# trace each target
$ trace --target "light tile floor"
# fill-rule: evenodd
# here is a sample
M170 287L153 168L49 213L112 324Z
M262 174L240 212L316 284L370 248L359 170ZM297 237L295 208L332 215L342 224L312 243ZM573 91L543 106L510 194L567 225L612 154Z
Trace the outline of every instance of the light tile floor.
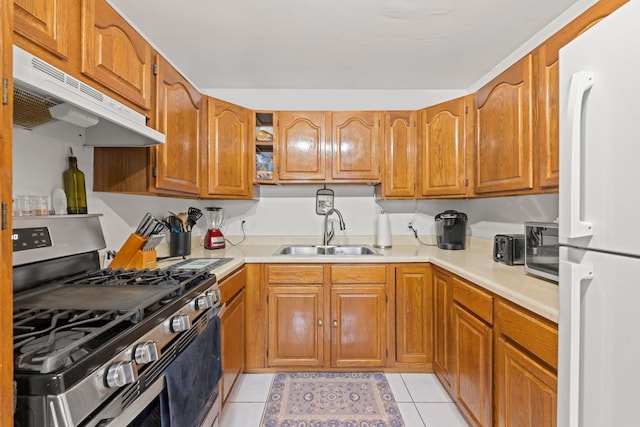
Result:
M468 425L434 374L386 374L389 383L403 418L406 427L468 427ZM247 374L240 377L236 386L223 411L219 427L259 427L264 407L273 378L273 374Z

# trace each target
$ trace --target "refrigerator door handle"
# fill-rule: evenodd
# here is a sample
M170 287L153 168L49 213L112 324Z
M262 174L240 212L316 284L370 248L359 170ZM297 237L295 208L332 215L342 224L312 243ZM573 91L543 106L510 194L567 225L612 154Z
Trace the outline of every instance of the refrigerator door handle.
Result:
M580 427L580 395L581 385L580 381L581 367L581 302L582 288L584 281L593 279L593 267L586 265L573 263L565 261L560 261L560 268L565 272L569 279L568 283L570 295L569 332L569 393L569 422L568 427Z
M565 196L560 199L561 206L560 210L565 211L566 215L560 214L569 221L561 221L559 225L559 237L570 238L583 237L593 235L593 223L581 220L581 203L582 171L581 157L582 135L582 123L583 101L587 92L594 84L594 74L586 70L571 75L567 109L567 141L570 145L569 150L563 150L563 153L568 153L569 164L562 162L563 167L568 166L568 172L561 177L567 179Z

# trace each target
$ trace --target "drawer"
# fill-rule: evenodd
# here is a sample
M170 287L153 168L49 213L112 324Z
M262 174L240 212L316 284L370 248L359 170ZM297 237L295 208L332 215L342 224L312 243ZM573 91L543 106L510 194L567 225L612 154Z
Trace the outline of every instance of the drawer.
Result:
M267 277L268 283L277 284L302 284L307 283L322 284L324 281L324 272L322 264L306 265L295 264L295 265L273 264L268 266Z
M245 287L246 281L246 271L244 267L242 269L234 273L230 276L220 281L219 286L220 287L221 299L222 302L228 302Z
M556 325L524 310L499 300L496 305L496 325L500 335L504 336L516 343L555 369L557 369L558 349L558 330Z
M493 296L477 287L466 282L459 278L454 276L452 279L453 285L453 298L454 302L466 308L474 314L482 319L490 325L493 323Z
M331 265L331 283L334 284L373 283L386 283L386 265L382 264L367 265L365 264L343 264L339 265Z

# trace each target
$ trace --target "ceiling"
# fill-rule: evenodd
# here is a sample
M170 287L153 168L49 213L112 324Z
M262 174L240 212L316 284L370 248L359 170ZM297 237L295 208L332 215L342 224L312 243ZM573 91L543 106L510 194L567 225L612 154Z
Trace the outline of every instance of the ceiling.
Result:
M392 90L413 89L427 90L467 88L491 70L497 64L578 0L192 0L177 2L173 0L108 0L133 24L184 74L200 89L345 89Z

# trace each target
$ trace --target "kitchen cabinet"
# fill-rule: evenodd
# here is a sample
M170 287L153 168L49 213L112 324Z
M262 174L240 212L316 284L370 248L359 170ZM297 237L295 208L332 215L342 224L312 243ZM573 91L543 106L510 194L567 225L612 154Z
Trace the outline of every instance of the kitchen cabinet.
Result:
M428 367L431 363L433 356L433 291L432 270L427 264L417 264L409 266L400 266L395 268L396 355L397 366L418 367Z
M557 410L557 379L558 331L556 325L508 302L498 301L496 305L495 380L496 426L505 426L555 427Z
M416 191L416 128L416 111L389 111L384 113L383 133L384 159L383 165L384 175L381 185L376 186L376 193L378 197L385 199L391 199L414 198Z
M452 321L455 345L453 355L454 360L455 400L458 406L469 422L475 426L488 427L492 425L492 395L493 331L492 327L493 319L493 298L490 294L471 284L455 276L452 279L453 303Z
M212 98L207 98L207 117L206 160L202 169L206 171L206 188L203 192L203 197L215 196L217 198L250 198L252 186L249 176L249 159L248 155L249 139L250 111L242 107Z
M174 68L162 57L158 55L157 60L156 96L157 102L157 110L155 128L166 135L166 144L152 147L152 158L155 158L153 173L155 180L155 187L159 192L166 191L196 195L200 194L201 181L200 164L200 137L202 133L201 106L201 96L193 86Z
M266 367L322 368L337 367L386 367L387 357L388 306L387 301L387 265L351 264L266 264L264 272L267 290L268 312L265 319L268 326L268 344L266 350Z
M533 190L533 125L534 95L533 86L534 62L533 55L529 54L488 83L475 94L475 161L475 190L476 194L501 193L520 193Z
M352 182L368 182L375 183L380 181L381 175L382 140L381 133L381 113L372 111L352 112L332 112L331 117L331 126L332 144L331 179L335 182L345 180Z
M13 43L65 71L75 76L79 63L78 54L80 34L79 30L80 24L80 0L14 0L14 27L15 35Z
M12 283L12 255L13 247L11 238L12 232L12 124L13 107L12 86L12 42L13 20L13 3L4 0L0 5L0 74L2 95L0 105L0 217L0 362L0 425L13 425L13 376Z
M358 264L354 265L334 265L330 266L331 290L331 367L381 367L386 365L387 357L387 308L386 265L377 265Z
M278 147L274 154L277 158L277 170L278 180L282 182L293 181L321 181L327 179L327 153L328 149L326 140L327 124L327 114L323 112L283 112L278 112Z
M103 0L82 0L82 60L81 69L82 73L139 107L140 112L148 116L151 105L152 54L150 44L112 8Z
M433 294L433 317L434 321L433 334L434 349L433 358L433 369L438 378L450 395L455 396L454 383L453 333L452 310L453 301L452 296L451 274L445 270L435 267L432 270Z
M221 302L227 305L221 317L221 360L223 373L222 382L222 403L226 402L239 376L244 372L245 364L245 294L246 272L243 268L220 282Z
M467 113L473 110L472 97L462 97L427 108L421 112L420 169L420 196L429 198L442 197L452 198L469 196L472 187L468 186L467 161L467 135L471 128L473 116Z
M324 269L322 265L268 265L267 270L268 292L269 333L267 358L269 366L297 366L320 367L324 365L324 293L323 289L324 277Z
M252 129L254 129L253 140L252 156L255 155L255 159L252 160L252 169L253 182L259 184L274 184L277 180L277 174L274 156L275 149L277 146L276 141L278 141L277 128L274 124L278 124L277 113L273 112L259 111L253 112L253 124Z
M538 109L538 150L540 172L539 177L540 186L544 188L557 188L559 181L559 102L558 98L559 88L558 78L559 74L559 50L565 45L629 0L604 0L597 3L540 45L536 51L538 58L538 83L537 87Z

